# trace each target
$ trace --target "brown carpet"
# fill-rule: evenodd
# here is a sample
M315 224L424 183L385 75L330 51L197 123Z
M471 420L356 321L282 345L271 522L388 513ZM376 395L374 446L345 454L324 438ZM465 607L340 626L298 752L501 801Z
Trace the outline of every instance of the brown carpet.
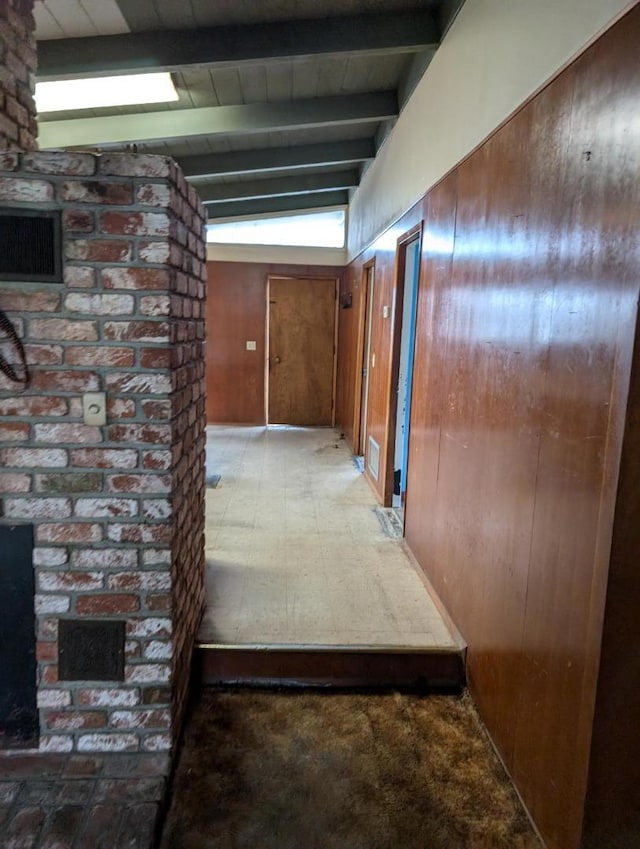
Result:
M373 695L205 691L190 718L175 780L172 802L162 840L162 849L541 849L508 779L487 740L469 698L442 696Z

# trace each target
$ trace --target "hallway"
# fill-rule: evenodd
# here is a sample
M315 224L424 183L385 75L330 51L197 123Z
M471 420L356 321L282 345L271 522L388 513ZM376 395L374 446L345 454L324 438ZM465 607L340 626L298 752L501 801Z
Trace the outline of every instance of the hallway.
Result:
M388 537L377 515L375 500L362 474L356 469L346 444L334 430L290 427L247 427L211 426L207 428L207 477L220 475L217 486L207 488L206 519L207 607L199 636L200 643L229 646L350 647L421 650L459 648L400 541Z

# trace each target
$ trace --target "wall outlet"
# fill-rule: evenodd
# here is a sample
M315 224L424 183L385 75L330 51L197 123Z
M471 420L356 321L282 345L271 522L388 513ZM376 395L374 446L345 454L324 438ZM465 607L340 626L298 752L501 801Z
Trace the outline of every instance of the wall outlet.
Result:
M83 418L85 425L102 426L106 424L106 393L102 392L96 392L94 393L86 393L82 396L83 410Z
M383 307L383 318L386 319L389 317L390 311L389 306L385 305Z
M251 340L247 340L246 343L246 350L249 351L255 351L257 350L257 346L256 341Z

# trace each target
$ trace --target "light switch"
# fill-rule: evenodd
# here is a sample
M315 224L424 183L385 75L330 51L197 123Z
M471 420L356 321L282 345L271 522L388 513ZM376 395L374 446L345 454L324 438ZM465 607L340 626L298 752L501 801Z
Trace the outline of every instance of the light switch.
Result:
M390 313L389 306L385 305L384 307L383 305L383 318L388 318Z
M82 396L83 410L83 418L85 425L102 426L106 424L106 394L103 392L95 392L93 393L86 393Z
M256 345L256 341L252 340L247 340L246 343L246 350L249 351L256 351L257 349Z

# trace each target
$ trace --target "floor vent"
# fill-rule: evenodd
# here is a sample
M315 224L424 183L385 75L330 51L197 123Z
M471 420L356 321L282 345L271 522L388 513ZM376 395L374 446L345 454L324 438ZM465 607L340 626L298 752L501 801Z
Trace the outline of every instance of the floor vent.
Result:
M380 448L377 442L369 435L367 458L367 467L370 473L375 480L378 480L379 474L379 470Z

